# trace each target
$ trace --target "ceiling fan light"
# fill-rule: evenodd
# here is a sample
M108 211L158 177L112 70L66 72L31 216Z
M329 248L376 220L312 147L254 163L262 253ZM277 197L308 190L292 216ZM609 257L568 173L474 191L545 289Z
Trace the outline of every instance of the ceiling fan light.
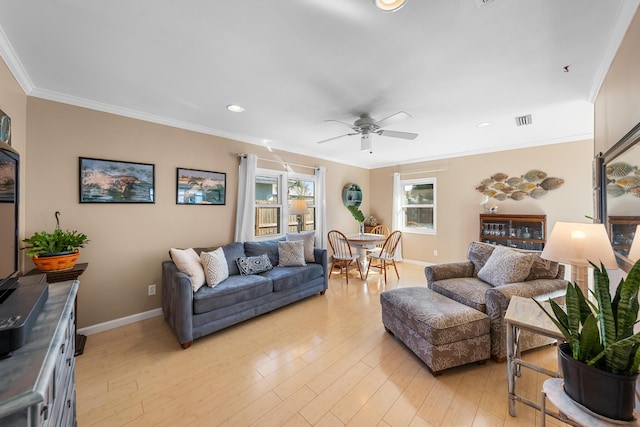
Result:
M375 6L381 10L387 12L393 12L398 10L405 5L406 0L374 0Z

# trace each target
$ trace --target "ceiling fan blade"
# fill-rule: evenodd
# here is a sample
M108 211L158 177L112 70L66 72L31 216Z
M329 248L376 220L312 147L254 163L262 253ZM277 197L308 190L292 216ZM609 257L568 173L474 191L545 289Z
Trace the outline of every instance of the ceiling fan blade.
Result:
M346 126L351 129L353 130L357 130L356 129L353 124L351 124L344 122L336 120L331 120L325 120L325 122L332 122L337 123L341 125Z
M419 135L415 133L403 132L402 132L387 130L383 130L376 132L380 135L390 137L406 139L411 140L413 140Z
M411 115L403 111L399 112L378 121L374 124L379 128L382 128L391 124L405 119L411 117Z
M325 143L333 140L349 136L357 135L357 133L348 133L350 134L346 134L330 138L316 142L319 144Z

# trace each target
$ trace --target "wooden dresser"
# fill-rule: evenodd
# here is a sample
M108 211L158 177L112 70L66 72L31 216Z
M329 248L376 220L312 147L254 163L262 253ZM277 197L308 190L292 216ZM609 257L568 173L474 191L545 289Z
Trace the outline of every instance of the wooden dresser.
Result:
M74 303L79 285L79 281L66 281L49 285L49 297L29 334L25 345L14 352L11 357L0 360L0 426L6 427L11 426L76 426L75 393L75 327L74 320L75 316Z

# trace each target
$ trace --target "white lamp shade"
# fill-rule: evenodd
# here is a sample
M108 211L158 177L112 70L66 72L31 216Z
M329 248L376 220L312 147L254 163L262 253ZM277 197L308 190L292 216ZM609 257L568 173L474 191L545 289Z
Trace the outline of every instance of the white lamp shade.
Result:
M617 269L618 265L607 233L604 224L582 223L556 222L541 254L542 258L566 264L577 266L588 267L590 262L600 267L601 262L606 269Z
M629 251L628 258L635 263L636 261L640 260L640 226L639 224L636 228L633 241Z
M308 208L306 202L303 200L293 200L291 204L291 208L289 212L290 215L306 215L308 212Z

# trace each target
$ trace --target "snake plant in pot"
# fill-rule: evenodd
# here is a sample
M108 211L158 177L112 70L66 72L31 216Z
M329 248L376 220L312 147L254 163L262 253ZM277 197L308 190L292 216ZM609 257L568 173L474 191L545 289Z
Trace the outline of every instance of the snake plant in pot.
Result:
M632 268L625 279L621 280L612 299L609 289L609 277L603 265L599 268L591 262L594 269L594 288L593 292L597 305L588 300L577 285L568 282L566 296L566 311L550 299L552 314L538 303L563 334L567 342L559 346L559 362L563 372L565 392L575 401L595 413L608 418L627 421L632 419L635 401L635 389L640 363L640 333L634 334L634 326L638 319L639 304L638 295L640 284L640 260Z

